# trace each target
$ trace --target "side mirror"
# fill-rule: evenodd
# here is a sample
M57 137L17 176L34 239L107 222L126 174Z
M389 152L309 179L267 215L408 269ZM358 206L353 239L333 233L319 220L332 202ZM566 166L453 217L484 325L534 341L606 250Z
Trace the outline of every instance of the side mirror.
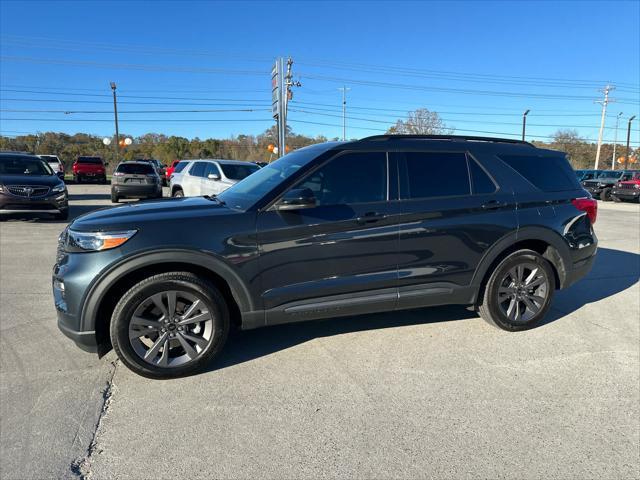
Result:
M303 189L294 189L287 192L276 205L276 210L295 210L315 207L317 203L315 196L312 190L307 188Z
M62 180L64 180L65 174L64 172L60 171L59 171L55 173L58 177L59 178Z
M208 174L208 179L213 180L220 180L220 175L216 173L210 173L212 174Z

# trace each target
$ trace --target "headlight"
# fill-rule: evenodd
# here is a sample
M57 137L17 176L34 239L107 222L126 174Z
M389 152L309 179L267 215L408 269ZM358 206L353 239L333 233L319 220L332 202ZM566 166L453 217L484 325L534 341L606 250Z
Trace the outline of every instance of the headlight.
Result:
M0 193L6 193L6 187L3 186L5 185L0 184Z
M120 246L129 240L138 230L134 230L107 232L80 232L69 229L66 241L65 250L68 252L86 252L107 250Z
M603 183L598 183L598 186L600 187L604 187L607 185Z
M637 182L634 186L635 189L640 189L640 184L638 183Z
M53 187L51 191L54 193L58 193L63 192L67 189L66 188L65 184L60 184L54 187Z

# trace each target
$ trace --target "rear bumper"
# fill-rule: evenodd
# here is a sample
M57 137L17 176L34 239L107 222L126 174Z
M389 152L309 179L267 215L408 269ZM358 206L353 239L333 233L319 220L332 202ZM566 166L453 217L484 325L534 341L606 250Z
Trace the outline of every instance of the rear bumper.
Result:
M49 195L45 197L37 198L33 198L21 197L13 195L4 194L0 194L0 211L20 211L43 210L63 210L68 208L68 197L66 192L62 192Z
M563 289L569 287L584 277L588 275L592 268L596 258L597 250L591 256L587 258L574 263L572 269L567 271L564 283L562 287Z
M160 196L162 192L161 185L157 184L138 184L134 185L112 184L112 192L121 197L155 197Z

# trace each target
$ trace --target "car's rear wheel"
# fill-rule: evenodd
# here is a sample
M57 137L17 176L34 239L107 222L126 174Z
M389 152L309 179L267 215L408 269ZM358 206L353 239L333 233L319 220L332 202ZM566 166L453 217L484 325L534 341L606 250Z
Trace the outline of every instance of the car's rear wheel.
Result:
M112 344L118 356L125 365L137 374L151 378L171 378L191 374L204 366L221 351L227 339L229 328L229 312L224 298L213 284L189 272L170 272L150 277L131 288L118 303L112 315L110 330Z
M531 328L540 322L545 316L550 307L551 301L555 291L555 277L552 267L546 259L536 252L531 250L519 250L509 255L501 261L489 278L483 296L482 303L479 307L480 315L488 322L502 329L510 331L519 331Z
M184 197L184 193L182 189L176 189L173 193L173 197Z
M119 201L119 199L118 195L113 192L111 192L111 202L114 203L118 203Z
M600 195L600 199L603 201L610 201L611 199L611 188L605 188L601 191Z

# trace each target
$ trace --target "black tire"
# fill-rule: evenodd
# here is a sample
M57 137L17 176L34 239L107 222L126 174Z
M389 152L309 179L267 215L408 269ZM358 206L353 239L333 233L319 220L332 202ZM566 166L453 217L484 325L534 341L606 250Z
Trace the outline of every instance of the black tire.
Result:
M603 188L603 189L600 194L600 198L601 200L606 202L611 200L611 188Z
M114 203L118 203L119 201L119 199L118 195L113 192L111 192L111 202Z
M487 322L504 330L511 331L520 331L529 329L535 326L544 318L550 307L556 286L554 270L548 261L535 251L529 250L518 250L502 260L491 274L484 290L482 301L479 307L479 313ZM526 288L514 288L513 299L509 294L501 304L498 296L499 290L513 288L505 284L509 282L509 272L519 266L523 267L524 275L533 270L524 267L525 265L534 266L540 269L537 274L544 277L544 301L532 304L540 309L533 315L524 302L516 299ZM517 318L524 305L523 317L516 321L510 319L504 309L504 305L508 302L510 308L513 302ZM540 298L542 294L542 284L533 292L538 294L535 298ZM527 311L532 316L526 319ZM528 294L527 299L531 302Z
M172 195L174 197L184 197L184 193L183 190L178 188L178 189L175 190Z
M110 182L108 182L106 177L104 177L101 182L101 184L105 185L109 183Z
M69 214L69 209L67 208L61 210L55 214L54 213L54 217L58 220L68 220Z
M78 175L75 179L75 183L79 184L82 183L82 180L80 176Z
M228 337L230 324L228 307L223 296L212 283L190 272L168 272L150 277L133 286L119 301L112 315L110 327L110 336L113 347L120 360L130 369L141 376L157 379L166 379L180 377L192 374L208 364L223 348ZM162 367L144 360L134 348L130 339L129 326L135 311L153 295L168 291L177 291L191 295L201 302L207 309L212 321L211 337L195 358L182 365ZM171 346L169 352L177 347ZM177 346L178 350L183 347Z

